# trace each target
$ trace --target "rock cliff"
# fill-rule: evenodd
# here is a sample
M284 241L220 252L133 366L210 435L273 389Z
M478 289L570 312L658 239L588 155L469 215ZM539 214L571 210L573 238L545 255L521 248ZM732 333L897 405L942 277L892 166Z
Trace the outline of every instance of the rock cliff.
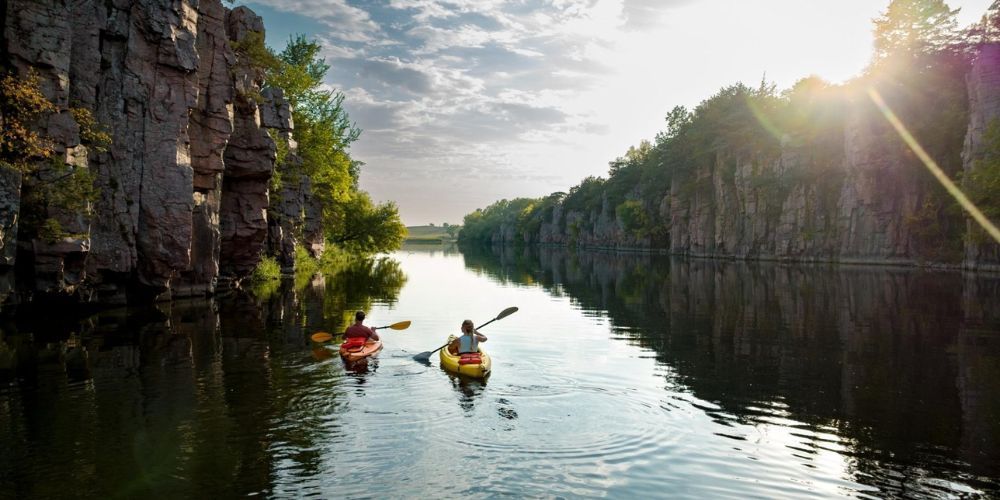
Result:
M963 152L964 168L966 173L970 173L977 168L977 162L987 154L987 145L983 139L990 125L1000 127L1000 44L993 44L983 48L974 62L972 70L967 77L967 81L970 104L970 120ZM976 269L984 269L1000 271L1000 245L983 238L968 238L965 245L965 267ZM970 221L970 234L974 230Z
M599 203L589 203L590 210L568 209L562 203L540 215L535 227L518 219L507 221L492 233L492 243L530 242L603 248L640 249L682 255L723 258L944 266L1000 270L1000 245L987 239L971 237L978 229L965 225L958 205L947 196L863 89L880 83L862 81L838 95L837 111L844 114L838 129L825 131L826 137L798 137L794 128L778 136L773 146L761 147L748 138L745 143L714 148L710 160L696 165L675 166L665 192L642 196L643 181L631 185L632 190L612 202L608 190L622 191L621 181L608 180ZM985 156L1000 154L985 138L991 126L1000 126L1000 43L981 46L966 75L968 122L964 151L960 154L961 137L938 149L951 155L935 159L970 174ZM639 231L631 230L614 205L622 200L640 204L648 223ZM965 96L949 96L954 116L966 109ZM887 92L906 94L913 91L905 83L886 84ZM923 106L921 115L935 116Z
M8 300L27 300L39 293L105 303L118 303L214 293L219 282L236 283L255 268L268 237L269 183L275 168L276 144L272 134L294 144L290 110L279 89L263 89L262 70L234 48L254 37L263 41L263 20L246 7L226 9L219 0L8 0L3 3L1 64L16 75L39 74L42 92L59 108L38 126L40 132L52 138L58 159L72 169L85 169L92 174L98 194L84 213L62 210L50 203L44 215L63 229L55 239L17 233L23 192L21 176L7 171L0 178L0 274L4 275L0 292L17 291ZM112 137L106 152L87 145L72 110L86 108ZM41 164L24 184L46 182L48 166ZM308 198L308 185L297 198L304 204ZM288 218L300 217L301 209Z

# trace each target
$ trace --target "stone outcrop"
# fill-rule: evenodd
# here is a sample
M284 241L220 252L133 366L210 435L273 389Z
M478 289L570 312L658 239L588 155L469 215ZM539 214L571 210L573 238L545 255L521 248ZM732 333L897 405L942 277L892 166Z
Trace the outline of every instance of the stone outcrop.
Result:
M229 46L225 23L226 11L219 2L200 2L199 8L197 49L202 59L197 71L198 83L198 100L190 116L190 124L193 201L190 267L184 271L173 289L173 296L197 295L214 292L218 276L221 240L219 217L222 195L222 179L225 166L223 156L233 131L235 89L231 70L237 58Z
M672 172L668 192L661 198L638 196L642 186L635 186L623 199L642 202L645 215L657 222L646 225L646 233L630 232L605 193L601 203L590 211L570 210L559 204L539 219L536 233L519 234L517 220L502 225L493 233L492 243L538 243L600 248L634 249L701 257L958 267L1000 271L1000 245L984 238L963 237L961 215L948 213L942 188L934 183L919 159L909 149L866 93L848 90L838 105L844 114L842 136L802 139L786 133L772 150L747 147L737 150L715 150L713 161ZM982 47L967 76L969 119L963 156L965 172L973 171L986 154L999 154L983 141L990 124L1000 125L1000 43ZM938 160L958 166L958 157ZM649 228L662 231L666 237L650 234ZM972 234L972 221L965 235Z
M38 73L42 91L59 109L37 125L40 132L52 139L57 159L72 169L92 171L97 195L87 211L69 211L50 204L25 215L22 199L37 186L60 174L43 165L25 178L6 171L0 177L0 293L18 291L10 300L26 300L37 294L71 296L79 300L116 303L215 293L219 282L238 283L258 264L268 233L269 184L277 157L272 133L294 145L290 108L277 89L262 89L263 71L233 47L263 38L263 20L246 7L227 10L219 0L6 0L4 9L0 64L19 75ZM76 108L88 109L112 138L106 152L86 144L71 111ZM56 239L18 233L18 223L27 215L54 220L62 230ZM289 227L308 226L308 181L299 181L301 206L284 209Z
M973 64L972 70L967 77L967 81L970 104L970 121L965 141L963 156L965 173L970 173L977 167L977 163L984 158L987 148L983 138L989 127L1000 127L1000 44L992 44L983 47ZM1000 271L1000 244L990 241L985 237L968 238L965 245L965 259L964 264L966 268ZM969 231L972 232L975 222L969 221ZM994 150L993 155L1000 154Z
M262 124L260 84L261 74L242 58L234 68L236 91L234 129L224 154L225 170L223 178L220 224L222 239L220 254L220 266L224 275L238 278L249 274L259 261L267 233L266 211L269 203L268 188L276 158L276 144ZM227 28L231 41L243 41L253 32L263 33L263 22L244 6L231 11L227 18Z

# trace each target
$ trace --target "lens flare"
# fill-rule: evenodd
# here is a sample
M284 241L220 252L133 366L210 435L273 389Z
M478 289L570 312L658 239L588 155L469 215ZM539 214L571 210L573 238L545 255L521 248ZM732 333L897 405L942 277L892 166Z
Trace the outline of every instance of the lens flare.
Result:
M893 112L877 91L873 88L868 88L868 95L900 136L928 169L947 191L996 242L1000 244L1000 231L948 177L938 165L922 147Z

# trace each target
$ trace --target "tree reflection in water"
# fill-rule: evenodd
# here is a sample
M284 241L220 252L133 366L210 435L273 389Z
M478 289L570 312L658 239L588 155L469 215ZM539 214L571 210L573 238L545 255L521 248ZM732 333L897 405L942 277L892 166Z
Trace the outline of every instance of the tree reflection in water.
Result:
M238 291L216 298L177 300L147 308L119 309L77 315L25 309L0 321L0 420L6 423L0 427L0 490L19 498L64 496L69 491L97 497L190 497L276 495L275 476L304 478L293 486L306 489L325 476L321 444L349 432L336 416L346 401L346 388L365 381L344 381L345 377L366 377L365 373L348 373L333 363L317 363L312 356L299 355L310 345L309 334L318 330L342 332L352 311L395 301L406 279L398 262L387 258L343 258L314 275L283 280L254 294ZM60 481L51 481L51 464L60 464ZM323 359L325 349L312 354ZM81 382L91 389L79 392Z
M463 249L466 267L503 283L541 287L554 296L568 296L583 310L608 314L612 337L653 350L657 361L667 366L668 386L720 406L713 418L752 425L766 423L778 416L836 432L858 482L893 492L907 491L928 477L954 477L977 483L976 475L995 488L1000 478L1000 277L957 272L862 266L721 261L560 249L495 247L488 249ZM832 446L819 439L811 444L818 450Z

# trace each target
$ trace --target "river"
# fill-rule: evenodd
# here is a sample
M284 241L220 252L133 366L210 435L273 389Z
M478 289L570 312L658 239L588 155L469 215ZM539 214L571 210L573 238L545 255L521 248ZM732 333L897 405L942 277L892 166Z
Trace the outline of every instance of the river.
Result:
M1000 276L894 268L732 262L553 249L493 249L462 253L452 248L414 246L380 259L351 262L324 277L302 277L249 294L163 304L144 310L109 310L79 316L49 309L6 318L0 327L0 498L260 497L399 497L490 496L703 498L988 497L1000 495ZM412 357L437 347L468 318L481 325L512 305L520 311L484 328L494 372L486 382L460 379ZM348 367L327 349L310 344L309 333L342 330L355 309L366 309L370 326L412 320L407 331L383 330L385 349L367 365Z

